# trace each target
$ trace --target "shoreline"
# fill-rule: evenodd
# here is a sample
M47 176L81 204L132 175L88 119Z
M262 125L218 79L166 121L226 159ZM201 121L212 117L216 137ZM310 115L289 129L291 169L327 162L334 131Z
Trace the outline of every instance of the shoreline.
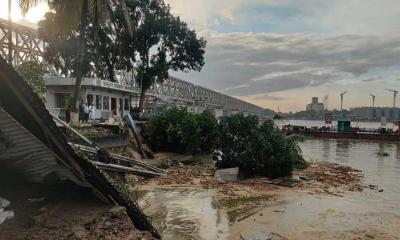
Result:
M271 180L264 178L257 178L234 182L227 182L216 179L208 173L209 169L198 172L198 166L195 166L193 171L192 166L180 165L167 169L168 177L162 177L139 183L135 191L142 191L141 196L148 201L146 194L151 195L155 199L150 199L151 203L159 201L166 196L174 195L177 198L186 194L190 195L191 192L205 192L210 198L214 205L214 209L220 217L227 219L221 222L228 222L228 227L225 226L223 231L227 239L238 239L241 235L245 239L259 239L257 238L246 238L244 235L249 228L254 232L258 232L259 236L270 236L274 239L286 239L285 234L273 231L269 232L261 231L267 227L271 218L265 217L271 213L280 214L280 209L284 209L289 199L294 198L301 198L309 196L319 198L343 198L350 192L360 192L369 187L363 185L362 173L356 169L332 163L312 163L308 169L293 172L295 178L309 176L312 180L300 180L296 186L291 187L279 186L274 184L266 183ZM199 174L191 176L189 182L181 172L197 171ZM160 217L158 213L154 212L154 206L149 208L143 206L145 213L153 213L156 217ZM156 219L155 221L166 225L165 219ZM378 191L378 187L374 187L372 191ZM169 229L165 228L165 233L169 234ZM329 171L332 172L328 174L320 173ZM197 223L200 225L204 224L208 227L207 223ZM260 228L255 229L255 223ZM181 178L186 180L181 183ZM159 195L158 198L152 195Z

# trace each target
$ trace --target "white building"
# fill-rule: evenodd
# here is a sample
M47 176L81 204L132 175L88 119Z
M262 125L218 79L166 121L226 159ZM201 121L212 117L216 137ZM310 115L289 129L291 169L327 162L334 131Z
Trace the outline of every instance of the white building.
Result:
M400 108L386 107L355 107L357 108L352 108L351 107L350 112L354 119L367 120L378 120L378 121L383 117L384 117L388 120L400 120Z
M324 110L324 104L319 102L318 99L318 97L313 97L312 100L312 102L306 106L306 111L311 111L320 112Z
M81 101L91 104L95 107L95 119L107 119L115 115L123 117L129 113L132 106L136 106L139 95L139 90L133 87L95 78L84 78L81 85ZM46 106L50 112L57 114L61 117L65 116L65 111L67 107L67 103L68 97L71 97L74 89L75 78L45 77L46 85L47 89L46 96L47 101Z

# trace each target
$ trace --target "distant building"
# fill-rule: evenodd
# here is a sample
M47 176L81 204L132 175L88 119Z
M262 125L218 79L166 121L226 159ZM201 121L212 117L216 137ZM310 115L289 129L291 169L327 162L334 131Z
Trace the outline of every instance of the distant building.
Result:
M388 120L400 120L400 108L386 107L358 107L354 108L350 108L350 114L351 115L353 119L366 120L379 120L383 117L384 117Z
M318 99L318 97L313 97L312 100L312 102L306 106L306 111L311 111L320 112L324 110L324 104L319 102Z

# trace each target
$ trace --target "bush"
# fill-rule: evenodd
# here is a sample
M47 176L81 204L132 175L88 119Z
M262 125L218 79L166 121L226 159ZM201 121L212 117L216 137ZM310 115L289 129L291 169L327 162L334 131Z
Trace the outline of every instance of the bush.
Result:
M241 173L247 176L252 176L259 175L271 177L276 177L287 176L291 174L295 165L302 165L304 161L301 155L301 151L295 138L286 136L274 130L273 122L269 121L260 126L258 124L257 118L252 116L246 117L239 114L227 118L221 125L219 148L223 154L222 160L218 163L218 167L239 167Z
M184 108L173 108L153 117L148 123L143 126L142 135L151 148L156 151L165 151L179 153L189 153L193 154L200 153L209 153L215 149L218 138L218 126L217 122L211 113L205 112L201 114L194 114L189 112Z
M27 83L32 89L32 90L42 98L44 93L45 95L46 89L45 82L43 78L45 71L43 64L40 63L35 61L25 61L16 67L16 71L22 76Z
M217 163L217 167L223 168L232 167L239 167L242 175L249 176L253 176L258 175L262 176L275 177L287 176L291 174L294 168L304 168L306 164L302 157L301 152L296 138L292 137L288 137L275 130L272 121L267 122L260 126L256 117L252 116L245 117L239 114L224 119L219 127L214 117L209 113L196 114L190 113L185 109L173 108L152 118L142 129L142 133L145 139L152 149L156 151L164 151L178 153L209 153L217 148L223 153L222 160Z

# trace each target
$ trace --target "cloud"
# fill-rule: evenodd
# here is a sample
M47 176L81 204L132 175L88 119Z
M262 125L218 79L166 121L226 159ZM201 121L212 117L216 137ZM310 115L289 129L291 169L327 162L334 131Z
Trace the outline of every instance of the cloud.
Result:
M366 82L373 82L381 79L376 77L372 77L370 78L364 79L361 81Z
M267 100L280 101L290 98L288 97L286 98L278 96L274 96L269 94L255 94L257 95L253 95L249 98L256 100Z
M331 1L309 0L228 0L221 1L209 0L165 0L171 5L173 12L198 29L204 29L225 32L239 31L248 32L246 31L285 33L302 33L325 34L335 35L340 34L361 34L365 35L378 34L392 34L397 32L400 27L400 21L397 20L400 13L400 2L397 0L370 0L366 1L354 0L339 0Z
M245 96L270 93L293 89L298 89L308 87L317 87L329 83L336 83L346 84L351 82L380 81L379 79L372 79L371 73L378 71L384 77L385 72L399 73L400 63L400 36L367 36L363 35L319 36L304 34L285 34L238 32L228 33L209 32L205 33L208 43L206 56L206 65L201 73L191 73L187 75L181 75L184 79L188 79L204 86L236 96Z

